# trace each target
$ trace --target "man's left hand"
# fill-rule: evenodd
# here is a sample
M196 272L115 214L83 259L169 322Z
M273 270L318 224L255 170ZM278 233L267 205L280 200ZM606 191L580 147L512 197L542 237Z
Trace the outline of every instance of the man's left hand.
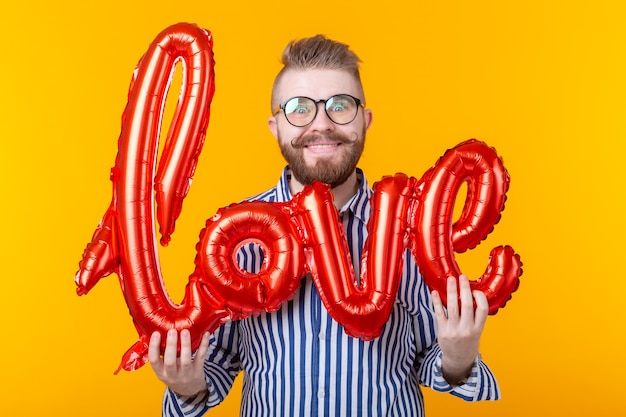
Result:
M457 385L468 377L478 354L479 341L484 328L489 308L486 296L479 290L472 291L468 278L464 275L459 275L459 292L457 292L457 280L453 277L449 277L447 281L447 312L437 291L432 292L433 303L436 317L438 342L442 352L442 369L444 378L452 385ZM460 297L460 308L458 301Z

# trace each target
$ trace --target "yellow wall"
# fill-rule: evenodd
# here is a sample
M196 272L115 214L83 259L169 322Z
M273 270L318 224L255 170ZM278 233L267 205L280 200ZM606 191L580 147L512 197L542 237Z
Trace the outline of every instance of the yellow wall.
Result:
M2 415L126 416L159 414L162 387L147 366L135 372L112 375L123 353L138 338L114 275L102 281L85 297L76 296L73 279L81 254L110 199L109 169L113 166L129 81L136 62L159 31L176 22L191 21L213 31L217 86L207 138L195 179L170 247L161 252L165 280L173 299L179 300L193 264L197 236L205 221L221 207L274 185L282 167L282 159L265 124L269 111L269 89L284 44L292 38L324 33L349 43L362 57L368 104L376 113L362 164L372 182L399 171L419 178L447 148L474 136L497 148L512 178L506 209L493 234L476 250L461 256L459 261L473 278L480 274L491 246L511 244L525 263L522 284L505 309L489 319L480 350L502 383L503 399L496 403L468 404L447 396L426 392L429 417L458 414L488 416L623 415L624 325L624 155L626 148L626 8L617 1L431 1L343 2L319 0L310 3L207 1L168 2L156 0L90 2L34 0L5 2L0 8L0 34L3 56L0 71L0 222L1 308ZM236 415L239 393L234 391L227 402L209 415ZM250 119L241 120L240 105L249 109Z

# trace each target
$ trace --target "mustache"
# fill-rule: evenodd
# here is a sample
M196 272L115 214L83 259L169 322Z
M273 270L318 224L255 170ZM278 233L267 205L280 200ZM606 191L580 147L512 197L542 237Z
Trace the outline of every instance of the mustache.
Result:
M330 132L325 134L304 134L296 137L291 140L292 147L298 149L303 148L306 146L322 140L326 140L343 144L349 145L355 143L358 139L358 134L354 131L349 137L343 134L336 132Z

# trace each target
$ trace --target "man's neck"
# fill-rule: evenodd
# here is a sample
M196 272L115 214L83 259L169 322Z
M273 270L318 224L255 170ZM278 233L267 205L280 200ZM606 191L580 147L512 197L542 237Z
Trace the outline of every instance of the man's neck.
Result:
M331 189L334 199L334 205L340 210L356 193L358 189L358 181L356 172L355 170L344 183ZM292 176L289 183L289 187L292 194L293 195L303 190L304 186L300 183Z

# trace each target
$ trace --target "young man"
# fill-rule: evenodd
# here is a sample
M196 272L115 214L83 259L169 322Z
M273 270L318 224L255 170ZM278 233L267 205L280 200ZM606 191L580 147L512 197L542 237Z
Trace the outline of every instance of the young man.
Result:
M276 311L225 324L212 335L205 335L196 353L192 356L189 331L180 331L181 352L177 358L178 333L174 330L168 332L164 356L159 355L161 336L155 332L150 343L150 362L156 374L168 387L163 401L163 416L199 416L223 400L239 372L244 371L241 416L316 416L343 415L366 416L424 416L424 408L420 385L473 401L499 398L499 388L492 373L479 357L478 346L488 311L487 299L483 293L471 291L467 278L463 276L448 281L448 299L456 299L460 293L461 307L452 302L445 311L438 293L428 291L411 254L407 252L399 291L390 317L379 338L369 341L349 337L326 310L310 277L304 277L293 298ZM364 175L357 165L364 147L366 132L372 122L372 112L365 107L365 97L359 74L359 59L346 45L320 35L289 43L283 54L283 68L275 79L272 95L272 114L268 123L288 164L276 187L254 198L263 201L284 202L315 180L330 184L345 230L356 275L359 275L361 253L367 233L366 227L370 212L369 199L371 192ZM244 269L259 268L263 255L251 244Z

